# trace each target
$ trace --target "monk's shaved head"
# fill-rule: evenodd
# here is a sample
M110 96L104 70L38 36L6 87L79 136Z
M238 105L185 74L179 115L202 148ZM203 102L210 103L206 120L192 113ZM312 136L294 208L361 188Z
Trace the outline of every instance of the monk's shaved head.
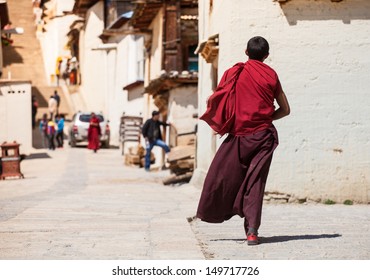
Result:
M269 45L266 39L260 36L258 36L251 38L248 42L246 52L246 53L249 57L251 59L262 61L269 55Z

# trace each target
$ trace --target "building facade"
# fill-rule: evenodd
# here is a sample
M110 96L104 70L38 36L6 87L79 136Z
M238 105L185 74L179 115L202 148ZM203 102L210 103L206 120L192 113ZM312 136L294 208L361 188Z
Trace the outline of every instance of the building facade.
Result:
M79 87L79 91L82 96L88 110L104 113L109 121L111 132L111 145L120 146L120 123L122 115L130 115L139 116L143 115L143 73L144 69L143 48L143 38L128 31L127 23L131 16L130 12L132 5L127 2L121 4L117 1L82 1L76 1L73 11L83 19L83 25L74 36L74 44L78 44L79 62L79 68L81 75L81 81Z
M198 84L198 56L194 54L198 40L198 1L190 0L173 1L164 0L162 1L141 1L136 3L133 15L130 24L139 34L146 34L144 44L146 51L145 62L144 91L149 100L153 100L154 106L148 106L144 118L150 118L152 109L159 110L163 121L172 123L170 128L164 130L163 137L171 147L177 146L178 138L182 135L195 133L197 123L198 101L197 88ZM164 159L161 148L154 148L154 152L160 166L164 164Z
M10 143L16 142L21 145L20 148L20 152L24 154L29 154L32 150L32 130L31 97L31 81L21 79L13 78L9 66L13 61L9 58L5 61L9 64L7 70L3 72L3 55L10 56L11 49L10 49L13 42L12 34L17 33L16 29L11 26L11 21L6 0L0 3L0 31L1 35L0 50L0 142L1 144L5 142ZM3 52L3 47L5 48Z
M370 2L365 0L348 1L316 0L297 0L283 1L265 0L233 1L199 0L199 42L198 51L201 56L199 78L199 114L205 111L207 98L225 70L237 62L248 60L244 53L247 42L251 37L258 35L265 37L270 42L270 57L264 62L276 70L291 105L292 112L289 117L275 122L280 138L280 144L275 153L267 185L266 191L284 194L301 199L325 200L330 199L341 203L346 199L366 203L370 200L370 126L367 115L370 110L370 102L368 91L370 84L370 38L367 34L370 27ZM201 186L210 163L218 146L222 140L215 136L205 123L199 121L198 137L197 169L192 181L196 186Z
M31 81L19 80L13 80L15 79L7 80L5 79L0 81L0 143L6 142L11 143L16 142L21 145L20 148L21 153L26 154L30 154L32 151L32 142L31 95Z

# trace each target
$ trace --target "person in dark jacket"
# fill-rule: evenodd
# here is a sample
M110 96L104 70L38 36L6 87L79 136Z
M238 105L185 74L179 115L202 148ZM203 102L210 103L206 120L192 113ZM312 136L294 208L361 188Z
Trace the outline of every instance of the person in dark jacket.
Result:
M166 143L162 140L161 129L160 131L160 126L167 126L171 125L160 121L159 120L159 112L157 111L153 111L152 114L152 118L147 120L143 126L142 131L143 137L144 135L146 145L145 166L145 170L148 171L150 170L150 158L151 150L152 150L154 146L158 146L164 149L167 154L170 150L170 149Z

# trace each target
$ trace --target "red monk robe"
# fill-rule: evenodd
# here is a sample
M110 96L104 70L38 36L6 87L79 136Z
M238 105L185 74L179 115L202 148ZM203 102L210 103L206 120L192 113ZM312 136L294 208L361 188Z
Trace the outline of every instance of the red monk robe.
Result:
M100 136L101 134L100 121L93 112L91 115L89 128L88 129L88 149L94 150L95 153L99 148L100 146Z
M218 87L223 87L236 72L243 66L235 86L235 102L231 102L228 109L234 117L232 126L230 127L229 134L218 150L211 164L205 180L197 212L197 217L204 221L214 223L220 223L236 215L245 218L245 229L247 233L249 227L256 229L260 227L263 198L265 186L273 153L278 144L278 138L276 129L272 124L274 110L274 99L283 93L278 77L274 70L262 62L250 59L244 64L237 64L225 72ZM217 104L212 104L215 100L210 96L207 112L200 118L209 123L223 121L222 114L215 109L210 108L218 108Z

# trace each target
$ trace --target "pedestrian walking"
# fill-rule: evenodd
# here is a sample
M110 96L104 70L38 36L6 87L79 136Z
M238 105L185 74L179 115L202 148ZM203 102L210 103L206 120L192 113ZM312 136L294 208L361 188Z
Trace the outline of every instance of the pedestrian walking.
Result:
M49 145L47 144L49 143L48 138L47 127L48 129L48 120L47 115L48 114L44 113L42 119L40 120L39 127L40 132L41 136L42 144L43 148L48 148Z
M77 83L77 76L78 62L76 57L72 57L70 60L69 67L69 80L70 85L76 85Z
M100 121L98 117L96 116L94 112L92 113L91 113L89 126L88 131L88 149L94 150L95 154L100 147L100 138L101 134Z
M55 96L51 95L48 102L48 106L50 117L48 118L52 119L54 118L57 111L57 100L53 97Z
M61 77L62 71L61 73L61 68L63 59L61 57L57 57L55 72L56 79L57 83L57 86L59 86L59 81Z
M59 148L63 148L64 132L64 116L62 115L58 115L56 119L57 121L56 125L57 125L56 139L57 143L57 147Z
M162 139L161 131L160 130L160 126L167 126L171 125L160 121L159 122L160 113L157 111L153 111L152 114L152 118L147 120L143 126L142 131L142 133L145 139L146 146L145 165L145 169L146 171L150 171L150 158L151 150L152 150L154 146L158 146L164 149L166 153L170 152L170 148L168 146Z
M35 96L33 94L32 96L32 101L31 99L32 105L32 128L34 129L36 126L36 116L38 108L38 103Z
M70 62L70 58L66 58L68 59L64 59L62 64L61 69L62 77L64 81L68 86L69 84L69 72Z
M55 141L56 129L56 125L53 119L49 119L47 126L48 143L48 146L49 150L55 150Z
M244 216L244 226L248 245L258 245L258 230L260 226L264 191L270 165L274 151L278 144L278 137L277 132L272 122L290 114L290 107L277 75L273 69L264 63L269 54L269 43L263 38L258 36L250 39L247 45L246 54L249 58L246 63L238 63L225 72L216 90L207 102L207 109L201 119L205 121L220 134L229 133L217 152L209 168L202 191L197 211L197 217L206 222L215 223L221 223L235 215ZM274 100L276 100L279 108L275 111Z
M54 94L53 96L57 103L56 110L56 114L59 114L59 110L61 99L60 100L60 95L59 95L57 90L54 90Z

